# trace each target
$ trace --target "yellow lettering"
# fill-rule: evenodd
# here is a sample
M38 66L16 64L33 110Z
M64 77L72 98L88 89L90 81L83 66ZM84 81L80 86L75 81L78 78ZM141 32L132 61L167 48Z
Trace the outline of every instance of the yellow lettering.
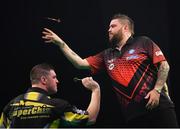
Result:
M30 115L32 111L32 109L29 109L27 114Z
M43 112L41 107L38 107L37 109L37 113L39 113Z
M21 99L19 104L21 105L25 105L24 101L22 100Z
M17 110L15 110L14 112L13 110L12 116L17 116Z
M35 114L37 113L37 107L33 107L32 110L33 111L30 113Z
M25 109L23 111L23 115L27 115L28 111L29 110Z
M17 117L21 116L22 114L22 110L18 110Z

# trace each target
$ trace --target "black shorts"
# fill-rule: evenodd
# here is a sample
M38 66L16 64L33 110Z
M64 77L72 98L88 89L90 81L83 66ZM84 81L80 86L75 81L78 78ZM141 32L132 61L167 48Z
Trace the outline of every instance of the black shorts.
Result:
M139 117L134 118L129 121L128 120L127 126L130 127L152 127L150 128L154 127L165 128L171 127L175 128L179 127L178 124L175 111L174 108L169 108L165 109L162 109L151 111L147 114Z

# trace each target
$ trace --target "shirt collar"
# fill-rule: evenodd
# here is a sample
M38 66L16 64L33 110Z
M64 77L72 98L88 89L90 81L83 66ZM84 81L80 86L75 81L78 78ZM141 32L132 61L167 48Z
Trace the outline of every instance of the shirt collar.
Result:
M48 92L40 88L36 87L32 87L28 89L27 92L38 92L43 94L48 95Z
M129 45L133 43L132 40L133 42L133 37L131 37L133 36L129 37L125 44L122 48L123 50L124 47ZM122 51L120 50L118 50L120 49L116 46L114 49L114 50L118 51Z

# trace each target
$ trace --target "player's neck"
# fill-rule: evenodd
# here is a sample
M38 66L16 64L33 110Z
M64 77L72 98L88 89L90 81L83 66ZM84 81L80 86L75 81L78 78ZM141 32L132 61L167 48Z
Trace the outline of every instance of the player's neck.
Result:
M118 44L118 49L121 50L123 46L127 43L127 41L131 36L131 34L127 34L125 35L124 35L122 39Z
M46 87L40 84L33 84L32 87L36 87L44 90L47 91Z

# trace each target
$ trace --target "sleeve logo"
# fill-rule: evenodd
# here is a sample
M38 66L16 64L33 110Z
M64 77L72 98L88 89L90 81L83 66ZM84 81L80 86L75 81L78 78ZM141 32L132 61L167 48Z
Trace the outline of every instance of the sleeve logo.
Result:
M162 56L164 54L160 51L156 51L155 54L157 56Z

